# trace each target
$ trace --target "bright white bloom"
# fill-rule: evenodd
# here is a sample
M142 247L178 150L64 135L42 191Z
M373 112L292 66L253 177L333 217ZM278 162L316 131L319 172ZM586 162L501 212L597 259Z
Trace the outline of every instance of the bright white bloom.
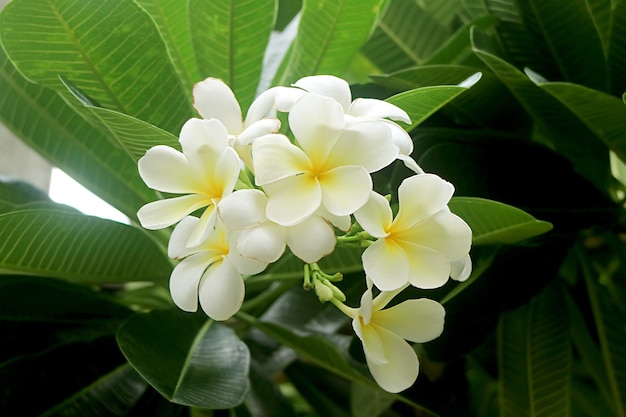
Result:
M208 78L194 85L193 91L194 107L204 119L214 118L220 120L225 126L228 132L229 145L236 149L239 155L246 164L250 167L250 146L255 138L279 131L280 123L276 118L264 118L265 115L256 115L250 114L243 120L240 106L233 92L222 80L214 78Z
M313 263L334 250L336 239L332 226L320 216L315 214L294 226L286 227L270 221L266 216L266 208L268 199L262 191L258 190L247 189L237 191L222 200L218 207L220 215L227 227L236 230L241 230L237 247L241 255L270 263L278 260L288 245L293 254L307 263Z
M355 213L355 217L364 230L377 239L374 243L365 250L362 256L364 270L368 276L380 290L387 291L397 289L409 283L419 288L436 288L445 284L452 273L458 279L467 277L472 267L467 265L472 236L471 229L461 218L449 211L447 205L454 191L453 185L433 174L414 175L404 180L398 190L399 210L394 220L389 203L384 197L373 192L367 204ZM451 262L455 268L452 272Z
M220 199L232 192L240 171L239 159L233 149L228 147L226 130L222 123L214 119L205 120L191 119L182 126L179 140L182 147L182 153L168 146L158 145L148 150L138 163L139 173L148 187L163 192L186 195L148 203L139 210L137 215L143 227L149 229L158 229L171 226L196 210L206 207L195 230L190 234L188 245L193 246L199 244L208 231L214 226L216 214L215 206Z
M168 255L174 259L184 259L176 265L171 275L170 282L170 290L173 301L180 308L185 311L193 312L197 310L198 299L203 310L212 319L220 321L229 319L240 309L245 295L245 289L242 274L256 274L265 269L267 263L242 257L234 249L237 244L237 233L230 232L219 220L206 239L196 246L188 247L187 243L190 234L194 232L200 220L190 216L183 219L175 228L171 236L168 248Z
M350 215L367 201L372 188L372 181L369 173L379 170L392 162L397 156L397 148L391 144L390 130L385 124L376 122L359 122L347 127L341 107L334 99L314 94L307 94L297 101L289 115L289 124L299 146L292 144L287 137L280 135L269 135L256 139L252 147L252 153L256 184L262 187L269 197L267 205L267 218L283 226L294 226L309 217L323 205L326 210L336 216Z
M413 152L413 141L407 132L394 121L401 121L410 125L411 121L406 112L393 104L381 100L368 98L357 98L353 101L349 84L343 79L328 75L317 75L302 78L292 85L297 88L281 87L274 87L261 94L250 108L249 116L254 114L257 118L267 114L272 107L279 111L288 112L301 97L308 93L313 93L332 98L339 103L345 116L346 126L362 121L378 121L388 125L392 133L392 143L400 149L397 158L403 161L407 167L417 173L423 173L423 171L409 155Z
M419 363L416 353L407 341L422 343L435 339L443 333L445 310L438 302L425 298L408 300L387 309L383 309L399 291L387 292L381 292L376 298L372 300L372 291L369 287L361 298L361 305L359 309L353 309L340 304L339 308L353 319L352 324L354 331L361 341L369 370L377 383L385 390L392 393L400 392L410 387L416 381L419 371Z

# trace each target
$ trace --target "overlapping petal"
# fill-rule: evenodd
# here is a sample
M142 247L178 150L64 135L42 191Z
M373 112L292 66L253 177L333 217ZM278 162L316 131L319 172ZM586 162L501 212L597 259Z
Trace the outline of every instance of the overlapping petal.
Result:
M321 217L315 214L302 222L287 229L286 241L293 254L307 263L312 263L316 262L324 256L330 254L335 249L336 239L334 231L330 224Z
M222 80L214 78L208 78L194 85L193 92L194 107L204 119L209 119L214 118L220 120L224 125L230 134L239 134L243 130L242 113L238 102L232 90Z
M367 275L380 290L389 291L399 288L406 284L409 280L411 271L410 268L411 265L403 248L391 239L379 239L366 249L362 255L363 267Z
M358 166L341 166L320 174L317 179L321 192L321 197L324 207L331 213L338 216L342 216L352 214L366 203L372 189L372 181L370 175L364 167Z
M350 107L352 98L349 84L344 80L335 76L325 75L318 75L314 76L309 76L301 78L293 84L294 86L316 94L332 98L341 106L343 112L347 113Z
M270 263L277 261L283 255L286 245L286 231L281 227L274 223L266 221L264 223L241 232L237 248L243 256Z
M305 172L312 170L312 165L310 159L301 149L294 145L283 135L274 134L276 135L267 135L257 139L252 146L252 157L254 162L255 176L255 181L257 185L262 186L286 178L300 175Z
M364 205L354 213L355 218L362 228L375 238L382 238L388 236L388 229L391 225L393 220L393 215L389 203L385 197L372 191L368 200L365 205Z
M176 265L171 274L169 284L170 293L173 301L180 309L190 312L196 312L198 304L198 289L200 281L207 267L207 260L205 255L201 253L197 253L188 257Z
M289 177L264 185L264 188L269 197L266 212L268 219L283 226L292 226L297 224L309 217L320 207L322 200L322 192L318 180L310 174L305 174Z
M167 227L179 221L196 210L206 206L207 204L206 197L198 194L192 194L188 195L155 201L142 206L138 211L137 216L143 228L151 230L155 230ZM209 206L208 210L214 209Z
M411 121L410 118L406 112L395 105L378 99L362 98L357 98L351 103L347 112L348 114L359 118L368 119L383 119L387 118L393 120L401 121L410 125Z
M445 310L442 305L435 301L425 298L408 300L389 308L377 311L372 319L376 324L389 330L406 340L418 343L424 343L439 337L443 331L445 315Z
M188 161L184 154L168 146L163 145L159 145L149 149L143 157L138 162L138 168L140 175L147 186L154 190L171 193L199 193L203 188L203 183Z
M412 176L404 180L398 188L399 210L394 223L393 228L396 230L406 229L425 220L446 207L454 192L454 188L452 184L433 174L421 174Z
M230 261L224 261L214 264L207 269L200 283L199 290L199 298L201 307L208 316L215 320L222 321L231 318L241 307L245 294L245 289L244 282L237 268Z
M451 273L450 260L438 251L422 246L410 243L405 243L402 247L409 261L410 268L409 281L414 287L425 289L434 289L443 286L447 281Z

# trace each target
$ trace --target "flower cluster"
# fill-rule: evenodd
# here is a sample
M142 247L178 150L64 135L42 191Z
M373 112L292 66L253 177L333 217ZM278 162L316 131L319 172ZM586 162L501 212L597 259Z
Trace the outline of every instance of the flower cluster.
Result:
M286 249L305 263L305 282L324 301L330 301L352 319L354 331L361 341L369 369L380 387L393 393L408 388L417 377L419 367L416 353L407 341L422 343L438 337L443 330L444 310L439 303L426 299L409 300L385 309L394 297L409 286L426 289L441 287L449 279L466 280L471 270L469 254L472 233L467 224L446 207L454 191L453 186L436 175L424 173L411 157L414 143L397 121L411 123L407 113L386 101L371 99L352 99L348 83L334 76L313 76L300 79L293 86L272 88L259 95L248 110L245 120L232 90L221 80L210 78L195 85L193 93L195 107L201 117L186 121L179 136L181 151L165 146L152 147L139 161L139 173L150 189L180 195L150 203L139 209L138 218L146 229L158 229L176 225L171 235L167 254L178 261L171 275L170 290L174 304L186 311L196 311L199 305L213 320L227 320L239 311L245 297L244 277L258 273L282 257ZM359 308L346 307L344 294L332 283L334 277L322 272L316 262L342 244L365 247L362 258L367 284ZM388 199L374 191L371 174L391 164L398 159L416 174L404 179L398 190L398 209L395 215ZM280 126L278 114L284 114L289 126Z

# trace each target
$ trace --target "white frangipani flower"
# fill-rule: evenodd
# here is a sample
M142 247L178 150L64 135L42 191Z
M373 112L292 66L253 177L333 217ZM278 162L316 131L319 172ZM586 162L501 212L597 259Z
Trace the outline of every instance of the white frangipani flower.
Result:
M265 114L250 114L243 120L240 106L234 94L228 85L219 79L210 77L200 82L195 84L193 90L194 107L204 119L214 118L220 120L226 127L229 139L229 145L235 149L244 162L250 166L249 147L255 138L268 134L278 132L281 123L275 118L265 118Z
M365 250L362 256L364 270L368 276L380 290L389 291L399 288L409 283L419 288L437 288L445 284L452 273L458 279L467 278L472 267L467 265L472 236L471 229L461 218L449 211L447 205L454 191L453 185L433 174L414 175L404 180L398 190L399 210L394 220L389 203L383 196L372 192L369 202L355 213L355 217L364 230L377 239L374 243Z
M402 160L408 168L419 174L424 172L410 156L413 151L413 141L407 132L394 121L399 121L410 124L411 120L407 113L395 105L382 100L367 98L357 98L353 100L349 84L343 79L329 75L317 75L301 78L292 85L296 88L284 87L274 87L261 94L250 108L249 115L253 114L257 117L261 117L269 112L271 108L287 113L301 97L308 93L313 93L332 98L339 103L345 116L346 126L362 121L376 121L385 123L389 126L392 133L392 143L399 148L398 159Z
M215 206L220 199L232 192L240 171L239 160L235 151L227 146L227 132L222 123L214 119L205 120L191 119L182 126L179 140L182 147L182 153L168 146L158 145L148 150L138 163L139 173L148 187L163 192L186 195L157 201L146 204L138 211L137 215L143 227L149 229L158 229L171 226L196 210L206 207L194 232L190 234L188 245L193 246L198 245L215 222Z
M170 278L170 290L172 298L175 304L184 311L196 312L199 298L201 307L208 316L215 320L221 321L229 319L238 311L242 304L245 293L245 289L242 274L255 274L264 270L268 263L243 257L236 251L238 233L230 231L218 220L206 239L196 246L190 247L186 244L190 236L197 227L199 219L190 216L184 218L175 228L169 241L168 254L172 259L183 259L175 267Z
M237 247L241 255L270 263L278 260L288 245L293 254L307 263L313 263L334 250L336 240L333 228L327 221L315 213L303 221L293 226L281 226L269 220L266 216L267 196L260 190L245 189L237 191L223 199L219 204L218 208L220 215L226 226L232 229L241 231Z
M346 314L352 318L352 327L362 343L368 368L377 383L386 391L396 393L408 388L416 381L419 371L419 362L415 351L408 342L423 343L434 339L441 335L444 326L445 310L438 302L425 298L408 300L386 309L386 306L401 289L393 292L381 292L374 300L371 288L367 288L361 299L361 306L357 309L351 308L339 303L334 303Z
M268 135L256 139L252 147L252 153L256 184L262 187L269 197L266 214L269 219L283 226L292 226L299 223L314 213L322 206L334 216L349 216L366 202L372 189L372 181L369 173L379 170L391 163L397 156L398 149L391 144L390 131L385 124L374 122L359 122L347 127L340 105L333 99L314 94L307 94L297 101L289 115L289 124L299 146L292 144L287 137L280 135Z

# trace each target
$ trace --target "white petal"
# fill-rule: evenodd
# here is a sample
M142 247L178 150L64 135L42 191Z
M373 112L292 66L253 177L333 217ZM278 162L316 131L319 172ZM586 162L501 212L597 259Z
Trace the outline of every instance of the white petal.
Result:
M433 174L424 174L422 175L416 175L406 178L400 185L398 189L399 206L399 210L393 225L393 230L402 229L406 229L426 219L446 207L454 192L454 188L452 184Z
M364 325L362 321L362 317L359 315L352 320L352 326L357 336L361 340L364 352L368 361L383 364L388 362L388 358L386 358L384 348L378 335L374 328L368 325Z
M412 285L418 288L427 289L432 289L441 287L446 283L450 275L450 264L448 259L442 254L432 249L421 246L410 244L403 244L403 248L410 263L410 275L409 280Z
M209 119L207 120L192 118L185 123L181 129L179 137L183 152L193 166L200 168L203 163L203 161L197 153L215 155L211 158L215 159L228 144L228 134L223 124L218 119Z
M193 91L194 107L204 119L214 118L219 120L223 123L230 134L238 134L243 130L241 109L232 91L222 80L213 78L207 78L207 79L194 85Z
M445 310L438 302L429 299L423 298L421 299L411 299L389 308L374 313L372 320L377 326L381 326L394 333L406 340L418 343L424 343L439 337L443 331L444 326Z
M268 183L301 174L303 172L311 169L311 164L306 154L299 148L294 145L283 135L267 135L255 140L252 146L252 156L253 160L256 184L262 186Z
M217 212L214 204L210 204L205 210L201 216L196 226L190 235L186 246L193 247L197 246L205 240L207 236L214 227L216 222Z
M400 246L391 240L382 238L378 240L366 249L362 255L363 267L366 274L381 291L391 291L400 288L408 282L409 278L410 265L406 255Z
M337 216L329 212L324 206L320 206L316 212L319 216L328 221L335 227L345 232L349 230L352 224L351 218L349 215L341 216Z
M420 167L414 159L407 155L399 154L397 158L403 162L405 166L416 174L424 174L424 170Z
M396 393L404 390L408 388L414 383L417 378L419 370L419 364L416 353L410 345L400 337L389 331L380 327L376 327L376 331L384 347L385 355L388 359L388 363L379 363L371 359L366 354L366 359L371 373L378 384L385 390L392 393Z
M168 244L168 256L173 259L178 259L183 258L193 253L197 252L202 249L190 247L187 244L190 235L198 224L199 219L191 216L187 216L178 223L170 236Z
M219 199L231 193L233 190L239 176L241 168L239 159L235 151L231 148L227 147L222 152L213 168L213 174L209 182L212 198Z
M388 118L392 120L398 120L410 124L411 120L406 112L393 104L381 100L368 98L356 98L351 104L348 112L345 112L353 116L371 119L379 119Z
M350 107L352 98L349 85L344 79L329 75L317 75L302 78L295 83L294 85L307 91L332 98L341 105L343 113L347 113Z
M363 206L369 198L372 187L372 180L365 168L358 166L346 166L333 169L318 176L318 178L322 192L322 203L329 212L337 216L350 215Z
M289 125L300 146L306 153L312 161L317 161L320 165L325 161L334 144L345 126L344 116L341 107L337 102L330 98L313 94L306 94L297 101L289 114Z
M268 118L266 119L259 120L253 123L248 127L238 136L237 140L237 144L242 145L250 145L256 138L270 134L278 132L280 128L280 120L273 118Z
M202 180L193 169L184 155L178 151L170 147L162 145L158 145L148 150L144 156L138 160L138 167L140 175L148 187L160 191L179 194L188 193L196 193L201 192L204 188Z
M379 238L388 236L387 228L392 224L392 211L388 201L385 197L373 191L372 191L366 204L354 213L355 218L362 228L368 233L374 237Z
M287 235L287 243L293 254L308 264L316 262L324 256L333 252L336 242L334 231L330 224L316 214L298 224L288 228Z
M399 149L400 154L409 155L413 152L414 145L412 139L408 133L401 127L395 123L388 121L384 121L386 125L390 128L391 134L391 140Z
M201 281L199 289L199 295L200 303L202 308L208 316L217 321L221 321L226 320L233 316L241 307L245 294L245 288L243 280L241 276L233 264L227 261L222 261L211 266L205 273Z
M457 259L464 258L469 252L472 240L472 232L468 225L458 216L448 211L440 211L424 222L415 226L407 236L414 243L431 248L443 254L449 259Z
M243 189L235 192L223 198L218 205L219 214L225 225L232 230L240 230L252 227L260 224L267 220L265 213L268 198L262 191L254 189Z
M249 126L253 123L264 118L274 110L285 112L290 111L294 104L305 92L300 89L280 86L268 89L259 95L250 106L246 117L245 126Z
M274 262L280 258L285 250L286 244L285 229L274 223L268 221L260 225L246 230L240 233L237 245L237 249L242 256L254 259L268 263Z
M197 310L198 298L198 288L201 277L208 266L206 257L202 252L189 257L178 263L172 272L169 284L171 296L175 304L184 311L192 312Z
M326 162L327 166L331 167L351 165L365 167L368 172L375 172L385 167L395 160L399 154L399 150L391 141L391 131L384 123L378 122L361 122L353 125L341 133L331 150Z
M451 270L450 277L455 280L461 282L467 280L471 274L472 270L472 263L469 253L467 256L461 259L452 261L450 262Z
M172 225L196 210L211 204L211 200L202 195L193 194L184 196L155 201L147 204L139 209L137 216L142 226L147 229L154 230L164 228Z
M309 175L305 174L286 178L264 185L264 188L269 197L266 210L266 214L268 219L283 226L292 226L304 220L314 213L319 207L322 201L322 193L318 182Z

